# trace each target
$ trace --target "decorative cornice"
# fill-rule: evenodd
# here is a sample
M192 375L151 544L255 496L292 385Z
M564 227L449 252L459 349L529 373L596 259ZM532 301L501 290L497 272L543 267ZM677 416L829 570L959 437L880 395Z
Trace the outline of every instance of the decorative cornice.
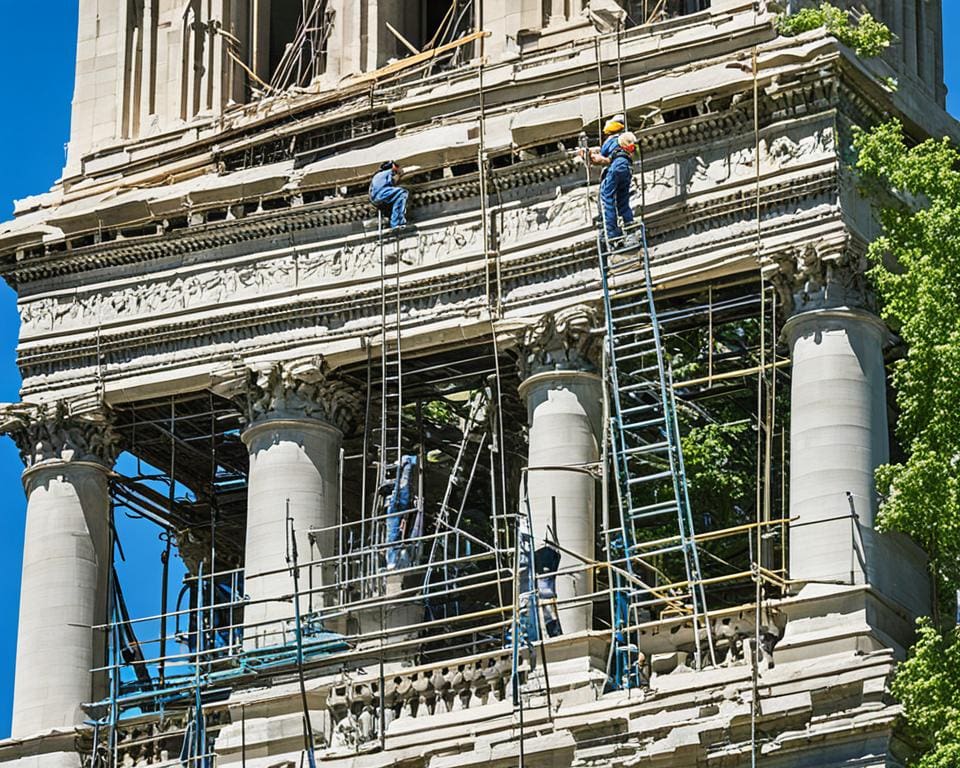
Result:
M9 251L4 257L3 274L16 282L28 282L65 274L179 256L242 242L291 236L300 231L348 225L369 217L370 211L365 196L308 205L294 205L292 200L311 189L297 189L295 194L285 192L290 207L226 221L197 224L189 227L131 239L120 238L87 245L61 244L62 251L27 249L16 258ZM640 137L647 152L669 151L683 145L698 145L719 137L731 135L748 126L743 100L732 99L724 111L712 111L678 122L659 126ZM761 118L767 120L792 116L803 117L835 105L837 97L836 68L830 67L831 78L824 78L823 68L817 70L817 78L804 78L806 70L799 71L794 78L780 77L775 91L763 94ZM503 191L551 180L578 171L569 155L554 154L492 171L490 181L491 187ZM413 186L413 206L426 206L479 196L480 188L477 173ZM228 206L221 205L210 210L225 212Z
M310 205L292 206L284 210L250 215L243 218L202 224L129 240L120 239L39 255L26 254L15 262L3 267L3 272L19 282L27 282L61 275L179 256L205 251L218 252L227 246L243 242L292 238L296 233L358 223L370 218L372 210L364 195L347 199ZM491 184L501 191L525 187L571 174L577 170L573 156L558 153L546 158L517 164L492 173ZM477 173L464 177L411 186L413 207L421 207L479 196L480 188Z
M64 374L73 369L79 378L100 364L110 371L128 362L134 349L154 357L183 353L177 358L151 364L150 372L176 367L197 356L189 350L222 349L214 355L205 352L204 359L230 361L249 340L269 337L274 340L257 345L258 352L282 354L304 342L303 330L324 325L324 342L355 336L362 331L362 321L375 316L379 307L379 288L372 285L342 297L293 300L276 307L254 304L221 317L177 319L158 327L98 331L98 358L87 338L20 348L19 363L25 379L24 392L34 392L62 386L72 379ZM541 250L503 261L502 280L504 307L532 306L540 298L556 294L546 281L564 280L565 292L571 295L596 282L596 276L583 277L597 261L592 238L563 248L546 242ZM423 317L426 311L434 321L484 307L482 265L478 262L475 269L439 273L402 287L401 299L411 317ZM738 188L721 197L713 197L702 205L690 201L682 212L670 204L660 213L654 207L649 216L653 245L669 241L675 232L706 230L705 219L708 215L717 227L735 223L756 204L743 198ZM836 173L819 171L800 185L781 183L764 192L762 212L795 210L803 200L833 200L836 195ZM545 285L543 290L530 290L534 271ZM439 294L456 294L458 301L437 303ZM663 263L675 263L683 255L672 254ZM773 223L765 225L765 237L774 234ZM44 382L45 377L56 375L55 382Z
M25 403L0 405L0 432L9 435L17 445L24 464L28 471L46 461L77 462L92 462L111 467L120 451L120 435L113 429L108 412L102 409L87 411L80 414L72 413L68 404L62 401L51 405L42 406Z

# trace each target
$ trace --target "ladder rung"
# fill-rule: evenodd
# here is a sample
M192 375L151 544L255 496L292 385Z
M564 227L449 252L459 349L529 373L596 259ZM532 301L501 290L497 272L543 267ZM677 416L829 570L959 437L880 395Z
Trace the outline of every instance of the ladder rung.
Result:
M665 424L665 419L662 415L653 419L621 425L623 430L632 430L639 429L660 424Z
M636 514L628 514L628 519L632 522L636 522L640 520L644 520L664 515L666 513L674 513L678 510L676 504L672 504L671 506L660 510L647 512Z
M634 383L646 385L653 388L658 394L661 389L659 377L659 366L645 366L647 367L635 368L623 367L618 369L618 378L632 380ZM656 371L657 377L645 375Z
M649 302L648 297L644 296L641 300L633 301L628 301L622 304L616 303L616 299L611 300L611 308L614 312L626 309L630 309L642 306L649 306ZM649 317L649 312L645 313Z
M613 337L621 337L628 334L637 334L653 337L653 324L648 316L635 314L618 317L614 316L611 320L611 329Z
M637 478L631 478L628 482L629 486L638 485L671 477L674 473L670 470Z
M621 329L632 324L638 324L638 328L652 330L653 326L649 312L631 312L630 314L620 315L612 315L611 321L615 329Z
M659 403L653 403L651 404L645 404L621 409L621 415L625 416L652 410L661 410L661 407Z
M685 549L685 544L674 544L656 549L642 552L638 555L632 555L643 559L655 557L661 555L680 551ZM642 544L634 544L628 549L635 550Z
M634 353L622 356L616 356L616 360L618 364L624 362L637 359L641 359L650 355L650 351ZM652 366L647 366L637 369L624 371L627 375L631 375L635 376L641 373L645 373L655 371L659 371L659 364Z
M632 517L640 516L644 516L654 512L678 508L675 500L672 499L667 501L658 502L634 508L628 509L628 515Z
M613 317L611 321L613 328L614 336L621 336L627 332L648 334L652 336L653 326L648 315L644 314L632 314L619 317Z
M665 449L669 449L670 445L668 441L662 441L620 451L618 452L624 455L633 455L649 453L653 453Z
M641 390L646 389L656 396L660 396L659 386L659 382L650 380L646 380L629 384L625 384L617 388L620 393L630 393Z
M625 350L640 348L656 349L656 341L653 337L620 345L615 343L614 346L615 353Z

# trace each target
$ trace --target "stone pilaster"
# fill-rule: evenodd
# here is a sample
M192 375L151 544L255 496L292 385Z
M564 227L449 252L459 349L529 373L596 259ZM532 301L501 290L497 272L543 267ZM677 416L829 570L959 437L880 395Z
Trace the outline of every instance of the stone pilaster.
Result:
M106 623L111 544L108 475L118 452L119 440L103 412L74 416L63 403L48 408L22 404L5 406L0 414L0 429L15 439L26 467L23 478L27 502L12 728L13 737L25 737L50 729L71 728L86 719L80 705L97 700L106 694L105 674L90 671L106 663L106 633L92 627Z
M290 553L289 518L294 527L300 564L336 556L336 534L332 527L339 523L339 456L343 434L353 429L361 398L347 385L331 376L320 359L273 365L251 371L247 396L249 425L241 436L250 453L245 561L245 591L250 600L245 609L245 647L249 649L281 644L293 640L292 572L287 568ZM333 584L334 562L326 564L300 568L300 588L305 593ZM305 616L333 602L334 594L314 591L301 597L300 610Z
M522 382L518 391L527 404L529 433L528 476L527 485L535 548L555 539L567 553L562 551L559 570L576 569L576 573L562 574L557 578L557 596L560 601L572 601L593 591L592 573L584 564L584 558L592 560L595 555L595 525L596 481L593 473L599 460L602 429L602 378L597 374L596 355L600 348L600 339L589 331L599 323L599 313L591 307L577 306L542 318L525 333L520 349ZM558 613L564 635L592 628L592 605L586 602L564 606Z

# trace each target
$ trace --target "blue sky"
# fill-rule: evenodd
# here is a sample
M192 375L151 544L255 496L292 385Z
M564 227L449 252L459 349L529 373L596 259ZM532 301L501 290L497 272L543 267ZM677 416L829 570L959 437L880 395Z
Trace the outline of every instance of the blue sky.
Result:
M77 0L57 0L53 2L19 3L7 1L3 3L4 24L0 27L0 71L5 72L4 119L0 121L0 144L5 150L0 161L0 215L4 220L12 214L12 201L48 189L58 177L65 160L64 147L69 135L69 113L72 96ZM0 491L7 501L0 517L0 636L0 738L9 734L25 504L20 483L21 463L11 440L0 438ZM17 371L15 350L18 330L14 291L0 281L0 401L17 401L20 381ZM951 89L948 106L953 115L960 115L960 51L956 45L947 45L946 81ZM160 546L154 530L128 545L128 558L140 562L149 557L155 564ZM945 37L950 42L960 28L960 0L943 0ZM155 612L146 601L155 591L152 583L140 595L128 595L133 615Z

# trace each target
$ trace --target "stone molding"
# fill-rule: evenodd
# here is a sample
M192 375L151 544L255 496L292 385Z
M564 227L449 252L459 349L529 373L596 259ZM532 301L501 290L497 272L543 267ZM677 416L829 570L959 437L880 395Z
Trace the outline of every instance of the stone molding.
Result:
M170 322L151 327L106 329L99 333L99 363L129 376L130 360L147 356L149 364L137 364L138 372L169 366L175 356L177 365L198 361L229 360L229 352L210 352L232 346L234 354L257 341L257 351L281 353L306 339L336 342L375 322L380 292L363 286L349 297L332 300L324 296L285 302L282 308L245 305L232 312L212 318L172 316ZM591 254L586 240L574 247L549 247L543 251L525 253L506 262L503 272L505 304L519 310L521 306L534 307L539 300L558 295L553 281L562 280L563 293L575 301L575 294L597 284L595 253ZM34 343L21 349L20 360L25 392L47 391L69 386L89 376L98 364L87 338L69 339L51 337L49 342ZM485 304L477 271L430 275L403 289L404 304L436 319L480 310ZM691 215L702 213L718 226L732 226L743 217L733 207L734 195L721 217L716 210L691 211ZM765 201L764 211L780 211L794 194L786 185L777 191L777 200ZM658 235L651 244L655 247L686 222L662 221L657 217ZM665 269L681 262L688 247L682 241L678 251L656 259ZM816 187L805 191L826 200L832 183L830 176L818 177ZM454 291L458 302L436 304L433 295ZM532 269L538 276L536 286L531 283ZM271 342L265 345L259 337L269 335ZM771 236L777 227L770 226L766 233Z
M358 421L362 408L361 396L352 386L341 380L331 372L321 356L307 359L233 367L216 375L213 389L216 393L242 402L246 407L248 427L270 420L297 420L310 419L324 422L335 427L345 434L352 432Z
M868 266L865 255L853 251L849 244L823 241L807 243L772 256L762 268L763 275L774 286L786 316L810 311L848 307L873 312L875 301L866 276Z
M795 314L788 318L781 331L783 337L791 346L796 339L804 333L823 331L832 327L841 327L851 322L860 323L872 329L881 345L893 343L894 337L883 321L872 312L852 307L837 307L834 308L811 310Z
M584 304L578 305L541 316L536 322L524 331L518 343L518 357L520 376L525 379L537 374L552 371L579 371L594 372L598 367L602 337L591 332L601 324L601 314L598 308Z
M73 386L95 366L104 365L114 377L140 371L227 356L210 348L231 346L234 354L255 345L258 352L281 353L296 346L292 338L337 342L374 322L379 310L379 295L371 278L379 269L373 241L347 235L332 242L293 243L263 259L241 254L215 268L201 260L171 278L151 275L140 281L128 279L108 292L85 289L20 302L26 343L20 354L26 394ZM575 301L576 286L597 284L587 250L594 240L572 243L572 238L587 232L585 197L568 191L530 206L508 204L500 207L504 261L503 286L504 304L516 312L533 313L536 299L556 292L546 281L563 280L567 297ZM650 158L648 202L677 193L677 184L688 176L694 196L680 209L669 206L651 215L655 246L674 242L675 251L657 259L665 270L702 242L702 233L742 221L742 192L734 182L752 162L752 153L739 153L732 167L722 146L701 150L697 174L682 163L670 174L657 176L658 159ZM486 302L474 271L463 270L468 255L477 264L479 221L459 219L423 230L401 244L403 262L415 258L402 289L404 306L421 317L446 317L482 310ZM802 200L825 200L835 184L835 171L822 167L833 155L832 134L821 115L809 117L810 127L779 137L763 156L763 164L804 166ZM764 212L784 214L797 206L796 179L768 185L763 197ZM347 298L314 295L325 285L353 280L364 283ZM571 235L561 243L546 237L560 227ZM456 260L461 269L438 271L436 266ZM88 339L78 337L97 333L97 358ZM436 301L437 294L452 293L451 300ZM265 347L262 340L269 333L271 342Z
M0 432L9 435L16 443L27 472L47 461L99 463L110 469L121 451L119 433L114 430L108 412L102 409L73 414L67 403L61 401L54 404L44 405L21 403L0 406Z
M182 230L139 238L129 242L122 239L71 249L68 255L53 254L29 255L3 267L4 273L23 283L45 278L122 265L132 262L182 256L248 241L276 241L285 237L294 238L301 232L355 224L371 217L371 209L365 197L291 208L278 212L207 224L203 223ZM500 193L512 189L523 189L535 184L549 182L579 171L573 157L558 155L543 160L527 161L493 175ZM473 177L411 187L417 206L446 204L457 200L478 197L480 190L479 180Z

